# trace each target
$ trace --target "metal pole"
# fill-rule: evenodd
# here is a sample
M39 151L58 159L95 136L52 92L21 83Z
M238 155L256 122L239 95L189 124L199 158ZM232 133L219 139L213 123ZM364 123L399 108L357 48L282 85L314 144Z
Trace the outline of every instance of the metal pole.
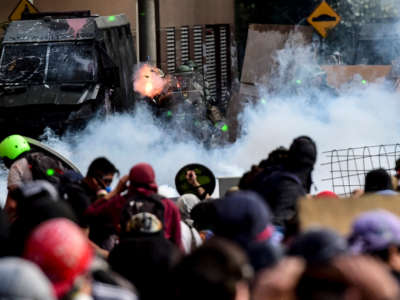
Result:
M139 53L139 58L141 62L148 62L152 64L157 65L159 57L158 56L158 49L159 15L159 9L158 0L137 0L137 37Z

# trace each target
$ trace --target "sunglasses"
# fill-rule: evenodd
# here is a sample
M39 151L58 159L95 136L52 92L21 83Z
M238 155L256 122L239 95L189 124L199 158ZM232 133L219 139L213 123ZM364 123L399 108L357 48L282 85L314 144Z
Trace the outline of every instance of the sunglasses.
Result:
M113 178L108 177L104 177L101 179L105 185L110 185L112 183L113 179Z

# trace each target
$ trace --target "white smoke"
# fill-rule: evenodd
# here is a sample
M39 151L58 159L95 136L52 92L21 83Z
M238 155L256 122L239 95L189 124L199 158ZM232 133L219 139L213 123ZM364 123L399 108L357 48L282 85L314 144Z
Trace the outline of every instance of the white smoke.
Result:
M316 141L319 152L318 160L314 174L314 181L319 190L332 188L328 183L324 183L320 180L330 177L329 167L322 167L320 163L328 161L327 157L323 157L322 152L330 150L381 144L399 143L399 137L397 133L400 129L400 125L397 113L400 108L400 103L398 99L398 94L390 93L375 85L371 85L363 90L354 90L346 93L336 99L323 99L323 103L315 105L308 103L304 98L272 99L265 104L259 104L255 109L246 111L247 129L247 135L241 141L235 157L243 157L242 165L253 163L266 156L268 152L280 145L288 147L293 139L300 135L308 135Z
M201 145L191 140L176 140L176 135L161 127L159 123L145 107L139 105L134 113L110 116L105 120L93 120L86 129L78 135L74 135L59 139L52 136L45 142L51 147L65 156L73 162L85 173L91 161L98 156L104 156L111 160L120 170L122 174L126 174L133 165L142 162L148 162L154 167L159 185L167 185L175 188L174 182L176 173L185 165L196 162L209 166L216 174L224 176L233 175L240 175L242 170L235 164L226 163L230 151L226 149L212 150L207 150ZM171 189L164 187L164 194L173 195Z
M207 166L218 176L239 176L252 165L267 157L268 153L280 145L288 147L293 139L301 135L308 135L316 141L319 152L319 157L314 174L315 185L320 189L331 189L328 183L321 182L322 178L329 178L328 168L319 166L325 160L321 153L328 150L369 145L395 143L399 141L398 133L400 126L398 115L400 104L397 94L388 92L381 86L372 84L359 89L350 90L337 98L326 98L311 104L306 97L270 98L263 103L248 107L244 112L241 119L244 124L244 135L234 144L226 148L207 150L202 145L190 140L174 140L174 135L159 126L149 111L140 106L134 114L117 115L109 117L106 121L96 120L90 123L87 129L80 134L63 139L50 138L47 143L75 163L84 173L92 160L98 156L107 156L125 175L135 163L146 162L152 164L156 171L158 184L173 187L175 176L179 169L187 164L196 162ZM166 188L167 194L172 195L171 191Z

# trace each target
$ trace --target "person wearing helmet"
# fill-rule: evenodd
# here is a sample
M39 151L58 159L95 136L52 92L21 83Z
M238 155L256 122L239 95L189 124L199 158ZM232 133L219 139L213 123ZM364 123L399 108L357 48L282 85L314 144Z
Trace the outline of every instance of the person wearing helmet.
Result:
M25 245L24 258L38 265L51 281L55 293L58 299L66 297L68 293L74 290L74 292L82 292L79 290L85 290L85 286L89 285L88 281L84 276L89 272L94 256L94 252L90 245L88 240L77 225L66 219L62 218L58 218L42 222L32 233ZM79 282L79 288L75 285Z
M2 279L0 285L0 292L1 298L9 300L14 299L37 300L56 300L51 284L47 277L43 273L38 266L24 259L15 257L0 258L0 276Z
M134 287L120 276L110 271L106 262L95 256L93 249L89 241L78 226L69 220L62 218L56 218L44 222L36 227L26 242L23 257L39 266L42 271L49 279L52 285L54 292L58 299L69 300L76 300L80 299L91 300L95 299L100 300L112 299L119 300L137 300Z
M180 65L177 69L176 72L179 73L183 73L192 72L193 70L194 69L189 66L185 64L182 64L184 65Z
M0 143L0 157L3 161L4 164L9 170L7 181L7 185L8 193L5 206L4 208L11 222L15 221L16 211L16 201L11 198L9 192L19 187L22 183L31 181L33 180L32 173L29 167L29 163L24 156L32 150L28 142L23 136L15 134L7 137Z
M193 70L197 70L198 68L198 66L194 61L190 60L186 62L186 65L193 69Z
M4 164L10 171L8 179L8 184L7 186L9 190L18 186L23 182L32 180L32 175L29 169L28 162L24 157L25 154L29 152L31 148L27 140L23 136L19 135L11 135L4 139L0 144L0 156L3 160Z

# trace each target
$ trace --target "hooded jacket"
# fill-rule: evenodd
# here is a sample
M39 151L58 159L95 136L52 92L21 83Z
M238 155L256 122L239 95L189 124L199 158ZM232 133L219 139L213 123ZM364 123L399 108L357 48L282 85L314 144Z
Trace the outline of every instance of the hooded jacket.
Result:
M317 153L316 145L310 137L302 136L295 139L290 146L288 159L286 163L278 168L274 171L268 170L264 170L257 178L254 188L264 199L271 208L273 215L273 224L286 228L297 223L297 202L298 198L302 197L309 193L312 183L311 174L316 161Z
M137 197L148 197L157 193L158 187L155 181L155 174L153 169L149 164L141 163L132 168L129 175L130 181L129 189L127 195L118 195L109 200L104 199L100 199L94 202L86 211L86 215L90 218L101 218L104 223L112 224L116 232L119 232L121 216L122 212L127 201L127 199ZM164 206L164 234L167 239L171 241L181 249L183 249L181 238L180 220L181 220L179 209L177 207L170 199L165 198L161 200Z

